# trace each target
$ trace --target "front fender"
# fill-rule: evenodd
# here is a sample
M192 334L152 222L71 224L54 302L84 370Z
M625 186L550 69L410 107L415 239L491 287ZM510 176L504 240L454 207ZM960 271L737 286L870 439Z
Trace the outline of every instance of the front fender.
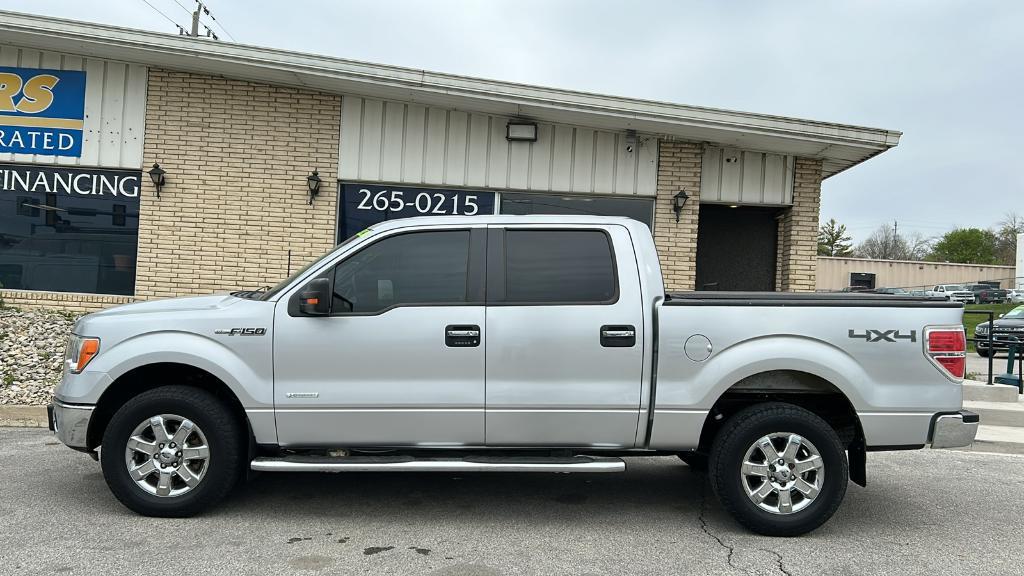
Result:
M245 408L273 408L273 386L269 347L262 356L265 367L252 360L243 359L235 350L213 339L182 331L160 331L134 336L118 343L109 349L102 349L83 374L65 376L58 394L69 401L85 404L96 404L106 386L78 387L78 383L102 381L108 384L135 368L158 363L178 363L202 369L224 382Z

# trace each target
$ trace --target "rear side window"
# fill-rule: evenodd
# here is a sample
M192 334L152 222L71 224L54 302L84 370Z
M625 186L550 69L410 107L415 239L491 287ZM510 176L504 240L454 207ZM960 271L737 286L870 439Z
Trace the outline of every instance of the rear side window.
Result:
M459 304L467 302L467 278L470 238L469 230L420 232L392 236L374 243L337 265L334 276L332 314L360 313L371 314L399 305L444 304Z
M506 288L505 301L517 303L554 303L577 304L608 303L616 299L616 280L613 255L609 237L603 231L591 230L507 230L505 236Z

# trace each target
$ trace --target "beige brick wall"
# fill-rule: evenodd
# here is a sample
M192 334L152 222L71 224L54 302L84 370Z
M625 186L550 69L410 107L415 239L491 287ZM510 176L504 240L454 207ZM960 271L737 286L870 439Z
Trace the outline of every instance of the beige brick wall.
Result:
M151 182L145 178L141 208L136 294L140 298L169 297L274 284L286 276L289 248L293 271L335 244L340 96L323 93L150 68L143 170L158 162L166 172L167 181L158 200ZM306 177L315 167L324 183L315 204L309 207Z
M795 164L795 176L793 198L793 206L786 211L780 222L779 232L778 289L782 291L806 292L816 290L817 241L822 173L822 160L797 158Z
M66 311L71 313L78 314L97 311L109 307L132 302L134 298L127 296L56 292L13 290L0 290L0 300L6 306L24 309L45 309Z
M697 236L701 166L703 151L701 144L661 140L659 148L658 176L654 223L654 235L667 291L693 290L695 285ZM674 196L681 190L690 195L677 223L672 209Z

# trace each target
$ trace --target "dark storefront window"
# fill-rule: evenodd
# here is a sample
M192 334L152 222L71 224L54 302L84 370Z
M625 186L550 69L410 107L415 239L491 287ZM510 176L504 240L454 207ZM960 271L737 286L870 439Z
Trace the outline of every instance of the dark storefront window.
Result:
M514 193L501 193L500 212L504 214L528 215L533 214L594 215L605 216L625 216L641 222L652 228L654 199L557 195Z
M0 284L3 288L31 290L132 295L134 291L139 214L138 184L140 172L39 167L19 165L0 165Z

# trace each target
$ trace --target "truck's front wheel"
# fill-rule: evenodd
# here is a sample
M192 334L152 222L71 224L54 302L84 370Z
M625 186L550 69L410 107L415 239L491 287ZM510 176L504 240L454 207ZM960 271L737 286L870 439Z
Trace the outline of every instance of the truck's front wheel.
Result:
M826 422L808 410L789 404L773 402L756 405L740 411L727 421L716 437L712 448L709 465L709 475L713 489L724 507L743 525L758 533L774 536L794 536L812 531L831 517L838 508L845 494L849 472L845 451L835 430Z
M133 511L148 516L171 517L187 517L202 511L222 499L236 482L245 452L245 445L234 415L220 399L205 390L184 386L167 386L148 391L130 400L116 412L107 427L102 440L101 463L105 480L116 498Z

